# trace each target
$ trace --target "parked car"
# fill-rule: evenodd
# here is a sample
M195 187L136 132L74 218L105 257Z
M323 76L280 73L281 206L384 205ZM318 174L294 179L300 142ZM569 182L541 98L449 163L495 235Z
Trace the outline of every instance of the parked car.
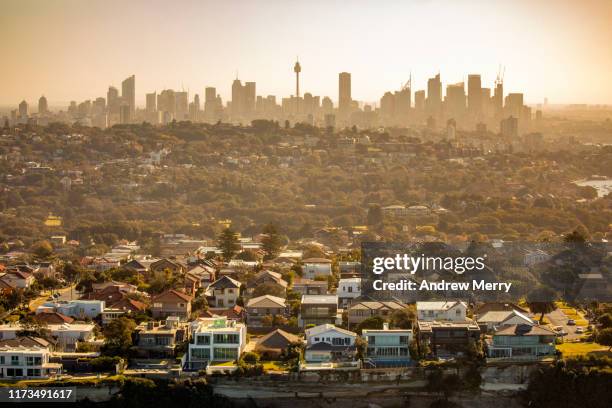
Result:
M585 331L583 327L577 327L575 331L576 334L580 334L585 333Z
M570 319L567 321L567 325L569 326L573 326L576 325L576 321L574 319Z

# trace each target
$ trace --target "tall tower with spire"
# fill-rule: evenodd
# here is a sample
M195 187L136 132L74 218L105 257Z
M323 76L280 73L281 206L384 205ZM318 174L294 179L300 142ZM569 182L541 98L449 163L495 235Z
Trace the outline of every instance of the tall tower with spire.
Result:
M301 67L300 63L296 59L296 62L294 66L294 71L296 75L296 112L299 113L300 89L299 91L299 76L301 71Z

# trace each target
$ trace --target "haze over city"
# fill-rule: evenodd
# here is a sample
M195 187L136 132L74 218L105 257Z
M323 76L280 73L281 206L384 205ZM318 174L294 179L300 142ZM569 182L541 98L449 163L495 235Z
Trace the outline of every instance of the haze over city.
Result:
M526 104L543 103L545 97L552 103L612 104L612 54L608 51L612 38L612 2L606 0L568 1L416 1L353 2L317 1L302 2L286 1L230 2L190 1L167 2L157 1L59 1L49 2L4 0L0 24L2 38L15 40L4 42L4 59L0 81L0 104L15 107L22 99L33 105L43 93L48 98L50 106L61 105L64 110L70 100L94 99L133 73L138 79L136 104L143 107L145 93L169 88L203 94L205 86L214 86L224 101L231 99L231 83L238 76L241 80L257 82L257 94L284 97L294 94L293 64L297 56L302 64L301 89L314 95L329 96L337 103L339 71L352 73L352 94L354 100L378 104L384 92L400 89L412 73L413 91L427 88L427 79L439 72L445 83L467 82L467 74L480 73L484 87L493 87L500 64L506 67L506 92L524 92Z

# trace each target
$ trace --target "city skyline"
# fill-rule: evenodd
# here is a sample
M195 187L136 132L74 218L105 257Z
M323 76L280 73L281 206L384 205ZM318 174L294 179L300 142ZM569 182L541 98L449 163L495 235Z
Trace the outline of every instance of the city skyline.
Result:
M425 89L427 79L438 70L447 83L466 82L470 73L481 73L483 86L492 84L500 64L505 66L510 91L526 92L528 104L542 103L545 97L552 103L612 104L612 58L606 45L612 42L612 30L607 23L612 17L612 3L604 0L588 0L579 4L569 1L499 1L493 5L480 1L453 2L442 0L399 2L389 1L379 8L374 2L358 1L347 7L335 2L314 1L307 4L274 1L217 3L182 1L179 8L163 2L76 2L68 0L52 3L8 0L0 30L5 38L19 39L7 47L8 58L0 78L0 105L14 105L23 99L33 104L42 93L48 97L50 107L73 100L93 99L111 84L119 84L128 72L139 77L138 106L144 105L144 94L169 88L189 90L191 94L203 94L205 86L215 86L224 100L231 99L231 82L237 75L244 81L257 81L260 95L292 95L296 85L292 68L297 54L301 64L300 91L320 95L329 95L337 104L336 75L344 71L352 72L353 100L376 102L384 92L399 88L412 73L414 90ZM252 18L236 19L235 12ZM55 21L63 21L62 27L53 26Z

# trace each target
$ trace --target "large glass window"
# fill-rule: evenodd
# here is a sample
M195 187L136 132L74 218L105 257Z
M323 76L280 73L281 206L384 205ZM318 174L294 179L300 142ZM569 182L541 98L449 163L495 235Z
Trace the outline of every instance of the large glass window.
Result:
M214 351L214 359L217 360L236 360L238 356L238 350L235 348L215 348Z
M237 334L214 334L214 343L217 344L238 344L239 342L239 335Z
M210 335L197 335L196 338L196 344L201 345L209 345L210 343Z
M192 359L210 360L210 349L206 348L192 348L191 351L191 355Z

